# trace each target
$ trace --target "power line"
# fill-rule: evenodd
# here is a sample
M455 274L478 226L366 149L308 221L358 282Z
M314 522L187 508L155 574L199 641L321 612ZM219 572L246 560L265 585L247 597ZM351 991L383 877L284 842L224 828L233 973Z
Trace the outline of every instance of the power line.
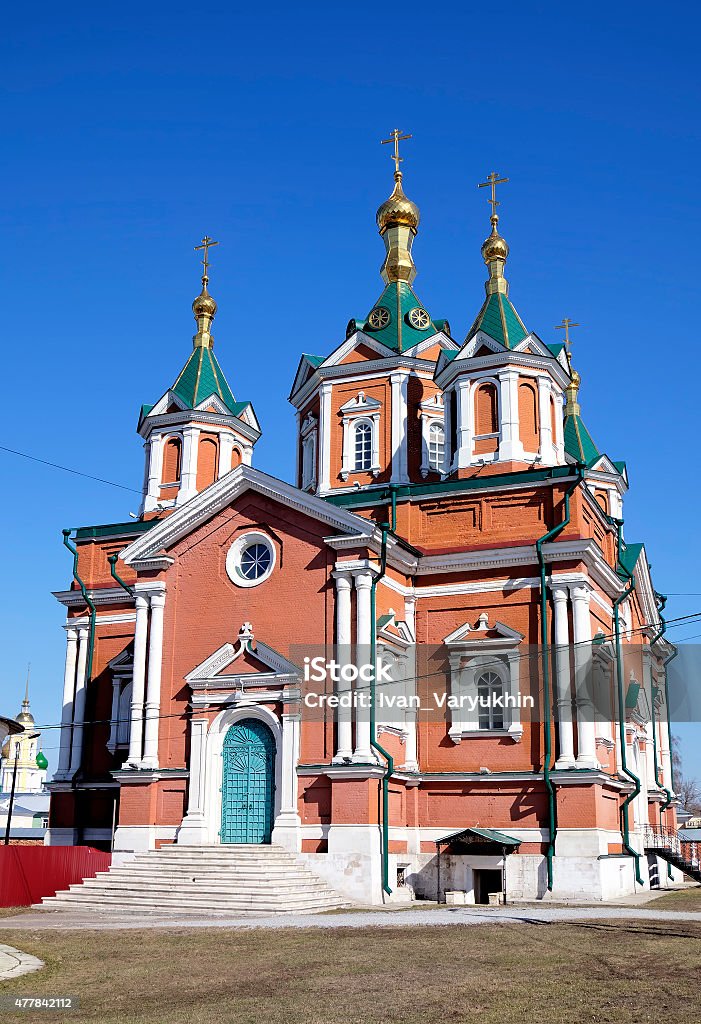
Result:
M376 683L379 687L396 685L400 683L415 683L436 677L447 678L447 673L441 669L433 672L393 681L389 683ZM65 728L71 728L77 725L83 727L87 726L119 724L132 721L131 716L123 719L96 719L84 720L80 723L68 723ZM183 719L194 714L196 709L184 708L179 711L171 713L160 713L156 716L143 716L151 720ZM667 621L667 628L677 628L690 621L701 621L701 609L700 611ZM552 652L561 649L569 649L582 646L592 646L593 640L575 642L565 645L549 645ZM37 724L36 728L42 732L62 728L62 723ZM521 656L519 663L528 661L535 658L541 658L540 650ZM658 623L649 623L629 632L634 633L642 632L647 628L654 627ZM683 638L679 643L701 636L701 633ZM355 686L355 693L370 688L369 686ZM614 639L615 634L602 634L603 640ZM490 668L490 663L481 663L480 668ZM502 662L494 661L491 665L500 665Z
M134 488L69 467L42 459L24 452L0 445L0 450L52 468L118 488L142 495L143 492Z

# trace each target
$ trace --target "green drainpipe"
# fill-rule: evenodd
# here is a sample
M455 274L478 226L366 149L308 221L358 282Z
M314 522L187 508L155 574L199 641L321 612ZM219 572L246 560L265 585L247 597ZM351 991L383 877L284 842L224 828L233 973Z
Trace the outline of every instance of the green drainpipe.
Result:
M626 749L626 723L623 675L623 666L620 633L619 607L623 600L631 594L635 588L635 576L627 571L620 561L623 520L617 520L618 540L618 562L628 577L628 587L614 600L613 607L616 653L617 677L617 688L619 707L619 731L621 751L621 769L624 775L632 781L634 786L633 792L626 797L620 809L621 828L624 848L635 860L635 877L638 884L644 885L640 870L640 855L630 844L628 807L641 791L641 783L639 777L627 766Z
M389 884L389 780L394 770L394 758L378 742L376 732L375 696L376 690L376 585L385 576L387 556L387 537L389 530L389 524L384 523L380 526L382 531L381 552L381 565L379 574L373 576L370 595L371 637L370 663L372 667L371 671L370 698L371 696L370 720L371 748L378 752L386 761L386 770L382 778L382 888L384 893L391 896L392 890Z
M551 777L552 743L551 722L550 665L548 653L548 643L549 639L547 613L546 565L542 548L545 543L553 539L569 524L571 516L570 501L572 495L583 479L584 468L577 466L578 477L564 495L564 519L535 542L540 574L541 626L541 650L543 679L545 738L544 767L543 775L548 797L548 815L549 839L546 853L547 865L547 890L553 891L553 862L557 825L555 792Z
M87 687L91 680L93 663L96 617L96 608L88 593L84 583L78 573L78 551L71 543L69 538L72 531L68 529L63 529L63 544L73 555L73 578L78 583L81 593L90 613L89 626L89 639L86 671L85 686Z
M108 561L110 565L110 571L112 576L119 585L121 587L132 597L134 597L134 590L121 579L116 570L116 565L119 556L116 554L108 556Z

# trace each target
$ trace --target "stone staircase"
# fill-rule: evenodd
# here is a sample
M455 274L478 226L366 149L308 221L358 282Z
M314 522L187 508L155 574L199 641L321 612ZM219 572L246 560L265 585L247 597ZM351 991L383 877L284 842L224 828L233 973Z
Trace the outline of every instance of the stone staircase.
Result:
M133 913L137 911L159 914L196 915L256 913L320 912L349 906L345 900L309 871L295 855L277 846L232 845L216 847L186 847L170 846L136 855L134 859L114 865L110 869L43 900L38 909L74 908Z
M646 826L644 830L644 845L646 853L654 853L698 882L701 882L701 844L683 838L674 828L659 826Z

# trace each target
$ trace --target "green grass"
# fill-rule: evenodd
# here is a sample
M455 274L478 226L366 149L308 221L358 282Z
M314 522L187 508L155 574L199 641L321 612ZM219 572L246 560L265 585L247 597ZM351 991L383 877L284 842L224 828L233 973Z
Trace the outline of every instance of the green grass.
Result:
M314 929L66 931L0 931L0 939L44 959L46 970L0 987L1 994L79 996L81 1011L61 1019L106 1024L310 1024L473 1024L530 1024L534 1021L562 1024L651 1024L698 1020L698 978L701 972L701 925L683 923L589 922L578 924L551 924L345 929ZM2 1020L27 1020L27 1014L7 1013Z
M671 892L657 898L646 905L647 909L660 910L692 910L701 911L701 886L695 886L695 887Z

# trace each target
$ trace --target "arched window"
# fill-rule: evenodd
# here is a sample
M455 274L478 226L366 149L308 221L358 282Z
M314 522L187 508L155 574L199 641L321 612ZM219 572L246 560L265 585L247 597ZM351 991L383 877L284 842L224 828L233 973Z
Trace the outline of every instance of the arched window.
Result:
M428 440L428 459L430 468L435 471L442 473L443 469L445 450L445 440L444 427L439 423L435 422L430 425Z
M163 458L162 483L167 484L179 483L181 476L181 466L182 450L181 439L176 436L167 439L164 449Z
M372 428L369 422L361 421L356 424L354 432L354 458L353 467L355 471L367 471L371 469L372 463Z
M490 382L482 383L477 389L475 400L475 436L497 433L499 429L498 420L498 402L496 386Z
M531 452L537 452L540 446L538 414L538 400L536 388L531 383L521 382L518 388L518 405L520 429L520 439L526 451Z
M504 729L504 709L496 701L504 696L504 687L500 677L495 671L484 671L477 680L478 712L478 722L480 730Z
M201 436L199 441L196 484L198 493L217 480L218 456L218 439L214 436Z

